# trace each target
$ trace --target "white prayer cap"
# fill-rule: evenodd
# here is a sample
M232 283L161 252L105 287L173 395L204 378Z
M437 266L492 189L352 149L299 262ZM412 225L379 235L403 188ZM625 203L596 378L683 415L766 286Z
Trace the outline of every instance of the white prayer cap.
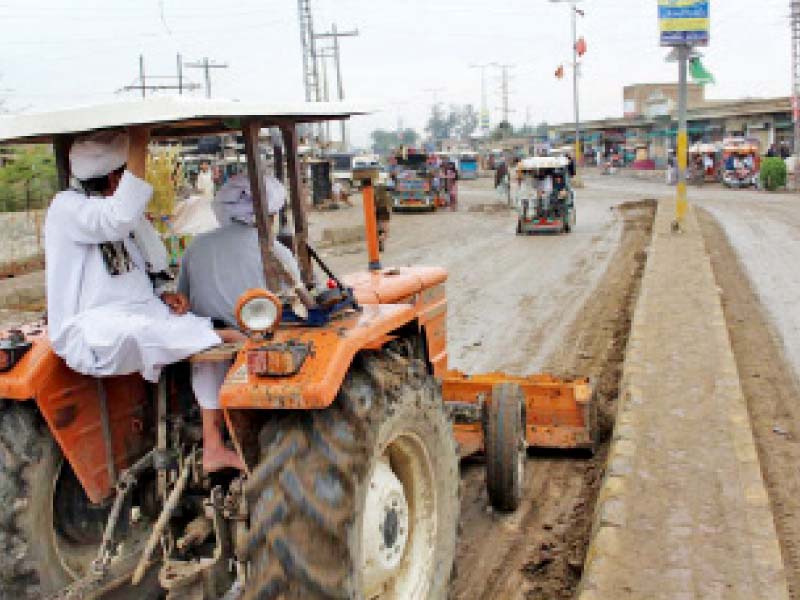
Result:
M71 170L74 176L79 180L83 181L104 176L123 166L128 161L129 139L125 132L103 131L78 138L73 144L69 154Z
M212 207L221 225L234 221L254 222L254 210L249 177L243 174L239 174L230 178L216 194ZM265 176L264 182L268 205L268 211L271 215L279 212L286 202L286 190L282 183L272 176Z

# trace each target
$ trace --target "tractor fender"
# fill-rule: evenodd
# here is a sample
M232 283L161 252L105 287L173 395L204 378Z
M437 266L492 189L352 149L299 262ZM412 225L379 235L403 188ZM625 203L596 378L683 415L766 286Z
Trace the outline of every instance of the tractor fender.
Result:
M447 303L445 287L448 273L443 269L435 267L400 267L352 274L345 277L346 284L353 287L359 303L363 305L382 304L411 304L414 308L420 333L425 341L427 356L431 372L438 377L443 376L447 372L448 364L446 333Z
M294 375L273 377L256 375L248 368L248 353L264 347L264 341L250 339L238 353L220 391L220 405L225 409L323 409L331 405L338 394L350 366L358 353L365 350L377 350L394 338L393 333L418 319L415 307L409 304L374 305L364 305L360 311L321 328L292 327L280 329L268 343L273 346L284 344L305 344L311 349L299 369Z
M32 346L15 366L6 373L0 373L0 397L6 400L35 403L50 432L81 483L89 499L94 503L100 503L113 492L113 483L109 476L106 448L101 425L101 408L98 384L104 385L105 390L115 467L119 473L141 455L145 442L145 410L148 397L144 381L137 375L110 377L99 380L73 371L52 349L43 329L27 337Z

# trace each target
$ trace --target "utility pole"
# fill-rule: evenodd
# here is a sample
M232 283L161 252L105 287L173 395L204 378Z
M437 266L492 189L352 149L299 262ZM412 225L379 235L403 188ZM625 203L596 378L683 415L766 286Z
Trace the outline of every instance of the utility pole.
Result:
M792 56L793 80L792 100L794 128L794 154L796 158L794 170L794 186L796 191L800 191L800 0L792 0L791 5Z
M571 13L571 26L573 58L573 94L575 129L575 163L576 167L581 164L582 157L580 118L579 86L580 66L578 60L579 57L578 52L577 19L578 15L583 16L583 12L577 8L577 2L581 0L548 0L553 3L557 3L568 2Z
M427 88L422 91L432 94L433 98L432 111L432 116L434 112L435 113L439 105L439 93L445 90L441 87L437 88ZM438 131L432 131L431 134L434 145L436 145L438 141Z
M510 128L510 113L513 112L510 108L510 97L509 74L509 70L515 66L511 64L495 64L491 65L501 69L501 86L500 88L502 104L502 120L506 128Z
M486 81L486 68L492 66L496 66L496 63L487 63L483 64L474 64L470 65L470 69L480 69L481 73L481 103L480 126L485 136L488 135L490 128L490 115L488 105Z
M327 64L327 59L334 57L334 53L329 50L322 50L317 54L320 60L322 76L321 87L322 92L321 94L323 102L330 102L330 94ZM324 141L329 143L331 139L330 121L326 121L325 126L325 137Z
M195 90L200 88L199 84L185 82L183 76L181 55L177 53L177 76L170 76L146 75L144 58L142 54L139 55L139 75L137 80L132 84L123 87L116 91L137 91L141 93L141 97L145 98L148 92L177 90L180 95L185 90ZM169 83L148 83L156 80L167 80ZM177 81L173 84L171 81Z
M143 54L139 54L139 80L141 84L141 90L142 98L146 98L146 87L145 74L144 59Z
M179 95L182 95L183 89L183 65L181 53L177 53L177 67L178 87L178 91Z
M422 91L432 94L433 98L433 106L438 106L439 102L439 93L445 90L440 87L437 88L427 88Z
M346 37L354 37L359 35L358 29L343 32L339 32L335 23L331 25L330 32L319 34L314 34L313 37L319 39L331 39L333 44L333 58L335 63L337 82L338 100L343 101L345 97L344 92L342 76L339 38ZM342 148L346 149L348 145L347 138L346 124L345 120L340 120Z
M212 69L226 69L230 66L226 63L218 64L211 61L206 56L202 60L192 63L186 63L185 67L192 68L197 68L202 69L204 73L206 96L207 98L211 98L211 78L210 74Z
M573 88L575 123L575 165L582 165L582 150L581 139L580 116L580 103L578 86L579 70L577 41L577 22L578 10L574 1L571 5L572 22L573 74Z

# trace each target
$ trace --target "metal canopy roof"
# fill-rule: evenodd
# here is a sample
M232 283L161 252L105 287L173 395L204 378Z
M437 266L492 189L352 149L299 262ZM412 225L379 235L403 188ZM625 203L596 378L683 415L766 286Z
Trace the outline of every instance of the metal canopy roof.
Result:
M565 168L568 166L569 162L567 158L562 156L549 156L545 157L530 157L523 160L518 164L517 168L520 170L557 169Z
M353 115L368 114L366 110L349 104L335 103L307 103L277 104L223 100L211 100L165 96L43 112L0 117L0 144L15 143L50 143L55 136L79 134L134 125L148 125L152 127L151 136L155 138L181 137L235 132L240 129L240 118L259 118L263 128L289 123L309 123L332 120L344 120Z

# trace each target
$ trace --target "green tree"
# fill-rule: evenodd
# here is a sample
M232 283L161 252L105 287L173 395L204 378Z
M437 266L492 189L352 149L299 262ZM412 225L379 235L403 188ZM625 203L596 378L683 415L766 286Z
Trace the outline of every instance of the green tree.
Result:
M501 121L491 133L491 139L496 141L513 136L515 132L513 126L510 122L506 121Z
M775 191L779 188L785 186L787 181L787 168L784 160L778 157L763 158L760 173L760 180L762 187L770 191Z
M425 130L434 141L450 139L454 137L466 140L477 130L479 123L479 116L473 105L450 105L447 110L440 104L436 104L432 108Z
M374 130L371 135L373 153L385 156L391 153L401 145L411 147L416 146L419 136L416 131L410 128L407 128L399 132L380 129Z
M399 137L399 142L403 145L408 147L412 147L417 145L419 139L419 135L414 129L408 128L400 132Z
M34 146L17 149L8 163L0 169L0 211L15 211L41 208L45 207L56 191L57 185L57 178L54 158L51 151L43 146Z

